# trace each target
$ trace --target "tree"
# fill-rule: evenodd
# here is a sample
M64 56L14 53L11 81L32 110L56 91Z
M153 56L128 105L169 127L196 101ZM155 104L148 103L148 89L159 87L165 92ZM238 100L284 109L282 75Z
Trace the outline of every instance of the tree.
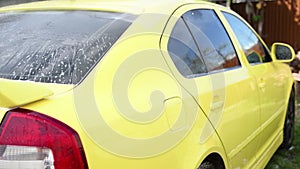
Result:
M234 2L232 3L246 2L246 9L247 19L248 21L254 28L259 34L261 37L263 34L263 28L264 18L265 8L267 4L265 1L266 0L240 0L242 1L234 0L210 0L220 4L221 4L230 8L231 3Z
M254 3L253 0L247 0L246 5L246 9L247 19L249 23L252 23L252 25L258 32L261 37L263 33L263 28L264 18L265 8L267 4L266 3L264 0L259 0L258 2Z

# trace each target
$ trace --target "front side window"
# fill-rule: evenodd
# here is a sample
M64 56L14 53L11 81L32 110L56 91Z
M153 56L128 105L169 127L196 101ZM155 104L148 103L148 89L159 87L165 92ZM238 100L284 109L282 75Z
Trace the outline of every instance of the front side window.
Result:
M191 32L194 37L197 44L199 48L201 56L203 57L204 61L209 72L210 72L222 69L238 67L240 64L237 55L230 39L225 29L217 16L213 10L198 9L196 10L192 10L185 13L183 17Z
M230 25L238 40L246 56L249 63L252 64L268 62L271 62L272 60L268 51L256 35L245 23L235 16L231 14L223 12L224 15Z
M43 11L33 12L4 13L0 13L0 78L4 78L14 80L25 80L48 83L75 84L79 83L89 72L104 55L128 27L135 17L127 14L106 12L80 11Z

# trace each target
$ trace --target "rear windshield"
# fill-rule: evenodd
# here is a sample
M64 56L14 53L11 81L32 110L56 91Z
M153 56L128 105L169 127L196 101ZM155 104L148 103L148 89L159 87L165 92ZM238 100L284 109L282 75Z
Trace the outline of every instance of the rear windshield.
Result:
M111 47L132 22L135 17L128 14L104 12L82 11L44 11L38 12L4 13L0 14L0 78L15 80L26 80L38 82L68 84L76 84L80 82Z

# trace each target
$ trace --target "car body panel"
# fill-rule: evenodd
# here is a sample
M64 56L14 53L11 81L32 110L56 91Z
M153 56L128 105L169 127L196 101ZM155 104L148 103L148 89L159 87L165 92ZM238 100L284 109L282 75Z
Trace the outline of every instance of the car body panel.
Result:
M199 133L203 132L203 125L205 124L206 118L202 112L198 110L197 118L190 134L173 148L165 153L159 154L154 154L153 157L124 157L124 155L119 155L114 152L109 152L106 147L104 147L98 143L92 133L96 134L100 136L108 138L114 136L104 132L99 121L94 122L90 119L98 119L97 114L95 115L90 114L86 117L89 122L90 126L85 123L83 117L87 112L95 111L89 102L83 102L89 100L86 94L90 91L91 87L101 95L103 95L95 100L101 107L101 110L110 109L113 104L112 100L109 99L113 93L107 92L105 87L99 90L95 87L102 83L102 78L110 79L105 76L100 76L112 70L110 69L106 69L106 66L99 66L100 70L91 73L84 82L71 91L34 103L23 106L23 108L30 109L47 114L69 125L77 131L81 137L84 147L88 162L90 168L96 168L100 165L107 166L111 168L117 168L122 166L124 168L156 168L160 167L187 168L193 168L199 163L211 152L221 152L225 159L225 153L222 147L222 143L218 141L218 137L215 133L204 143L199 144ZM111 113L117 113L110 110L108 114L104 112L105 121L117 131L125 133L124 135L134 137L152 137L169 129L169 124L165 116L161 116L159 120L151 127L127 122L118 117L116 118L128 124L124 125L118 125L121 123L111 118ZM190 96L185 94L190 99L187 106L196 108L198 106ZM77 101L81 101L80 107L85 108L82 115L77 115L81 109L76 106ZM141 147L127 147L130 148L130 153L141 150ZM112 145L116 145L124 146L124 143L118 141ZM179 133L183 131L176 129L169 132ZM115 62L108 62L107 66L112 68L111 64L115 64ZM187 155L192 152L197 155L193 157ZM179 159L184 158L187 159L183 161L179 160L174 161L174 158ZM155 147L143 149L146 151L149 149L157 149ZM147 101L147 99L142 99L139 103ZM173 90L168 86L167 91ZM94 131L90 133L89 127ZM111 86L111 82L106 85ZM101 78L95 79L95 76ZM94 94L90 93L93 98ZM81 121L77 119L81 117ZM158 62L160 65L162 62ZM210 147L208 151L207 147Z
M95 169L100 167L111 168L141 168L145 169L168 168L180 169L197 168L211 154L221 157L226 168L263 168L281 143L283 136L283 125L290 92L293 88L293 81L288 66L276 61L272 55L273 62L256 65L249 64L238 41L221 11L235 14L226 8L210 3L194 1L170 1L162 2L156 1L144 3L146 1L122 2L47 1L14 6L0 9L0 12L18 11L77 10L85 10L119 12L130 13L138 16L132 24L84 79L78 85L70 85L39 83L27 88L27 93L38 92L44 90L43 95L24 102L17 101L12 107L5 103L0 110L0 119L4 117L9 108L21 105L21 108L32 110L52 117L66 124L72 128L79 134L87 160L90 169ZM175 66L169 55L167 45L174 26L183 13L193 9L209 9L214 11L222 23L234 47L241 65L232 69L224 69L214 72L207 73L194 78L186 78L182 76ZM26 90L22 85L28 82L18 82L21 90ZM13 86L6 85L7 89L13 91ZM26 95L20 93L14 97Z
M172 13L183 1L176 1L168 0L163 2L156 0L152 1L140 0L126 0L122 1L116 0L117 1L97 0L88 0L90 1L78 0L75 1L71 0L55 0L53 1L45 1L29 3L18 5L14 5L6 7L0 8L0 12L15 11L22 11L26 10L27 11L60 10L83 10L102 11L121 12L134 14L151 13L153 14L158 13L163 14ZM195 1L190 1L191 3ZM204 2L198 1L204 3Z
M260 107L261 111L260 116L260 131L257 136L260 140L257 154L259 158L254 167L255 168L262 168L267 161L271 158L270 155L274 153L277 149L272 146L278 147L282 141L283 134L282 131L285 117L285 113L287 109L287 104L290 92L294 90L293 86L294 82L290 74L290 70L289 65L281 64L277 61L275 56L271 52L271 57L273 62L255 65L252 65L248 63L243 51L242 47L237 43L233 43L237 45L236 47L241 59L243 59L245 64L251 75L256 80L257 86L259 93ZM227 28L232 40L239 42L238 41L227 22L223 21L224 25L229 28ZM233 14L236 14L229 10L223 9L222 11ZM265 47L266 46L260 37L256 34ZM237 18L243 20L240 16L236 15ZM264 88L268 85L268 89ZM285 99L279 99L281 98L287 98ZM248 25L245 21L244 23ZM252 28L249 26L250 30Z
M193 93L193 96L198 102L200 106L206 114L217 131L226 151L229 161L232 161L231 167L235 168L241 166L250 168L256 161L256 157L252 154L255 154L258 147L259 139L256 138L260 131L259 124L260 113L259 100L257 99L259 95L256 84L256 80L244 66L233 70L224 71L217 72L213 74L204 75L194 79L189 79L183 78L181 74L176 69L169 56L165 56L165 57L171 68L175 76L181 84L189 84L188 80L196 83L198 95ZM175 11L172 18L174 19L173 23L185 12L192 9L207 9L206 5L185 5ZM169 32L173 26L171 20L171 25L167 25L162 46L166 46L168 39ZM235 139L234 139L227 133L235 133ZM236 127L237 126L244 126L243 131ZM190 89L190 93L194 92L194 88ZM243 108L243 114L239 111ZM164 47L162 51L166 50ZM247 164L247 167L243 166Z
M28 82L12 80L0 79L0 98L1 96L2 100L0 103L0 107L12 108L24 105L33 102L46 98L47 98L55 94L57 94L71 90L73 87L73 85L64 85L40 83L35 83L30 81L26 81Z

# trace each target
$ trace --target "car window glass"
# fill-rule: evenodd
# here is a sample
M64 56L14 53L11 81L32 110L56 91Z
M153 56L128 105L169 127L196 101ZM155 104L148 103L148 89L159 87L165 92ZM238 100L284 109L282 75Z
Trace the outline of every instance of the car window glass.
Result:
M272 60L268 51L253 31L242 21L238 18L231 14L223 12L224 15L231 26L231 27L237 38L244 52L247 59L250 64L269 62L272 61Z
M197 10L192 10L185 13L183 17L187 24L192 34L195 38L195 40L199 48L201 55L203 58L209 72L218 70L226 68L232 68L240 65L238 58L231 41L227 33L219 19L213 10L206 10L201 9Z
M28 12L4 13L0 14L0 78L15 80L25 80L48 83L75 84L79 83L90 71L104 55L128 27L136 16L120 13L88 11L30 11Z
M205 64L204 64L194 40L185 24L182 18L180 18L177 22L172 31L168 44L168 51L176 67L181 74L186 77L190 77L198 75L202 73L207 73L206 69Z

